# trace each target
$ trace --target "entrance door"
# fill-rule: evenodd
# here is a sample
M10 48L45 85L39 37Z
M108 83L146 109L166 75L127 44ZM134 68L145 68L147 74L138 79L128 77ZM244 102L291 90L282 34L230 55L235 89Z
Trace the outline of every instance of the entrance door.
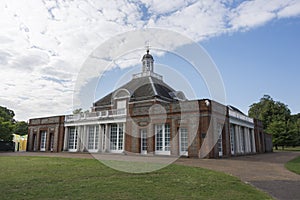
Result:
M48 132L44 131L42 131L40 132L41 136L40 149L40 151L45 151L46 149L46 133Z
M180 144L180 155L183 155L188 156L188 132L187 128L179 128L179 132Z
M113 124L111 125L110 136L110 151L113 153L122 153L124 149L123 150L124 138L124 128L123 124Z
M78 132L77 127L71 127L67 130L69 130L68 145L68 151L75 152L77 151L77 142Z
M142 129L141 132L141 154L147 154L147 131L146 129Z

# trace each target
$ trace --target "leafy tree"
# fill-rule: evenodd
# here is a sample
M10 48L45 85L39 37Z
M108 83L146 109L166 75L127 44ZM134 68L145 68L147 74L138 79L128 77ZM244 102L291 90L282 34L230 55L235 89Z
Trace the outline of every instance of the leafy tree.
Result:
M14 119L15 113L14 115L14 111L9 109L5 107L0 106L0 140L3 141L11 141L13 137L13 135L11 134L16 133L22 135L26 135L28 131L28 125L26 122L22 121L19 122Z
M13 123L9 121L4 121L2 117L0 117L0 141L11 141L13 137L12 132L13 134L14 127Z
M249 116L260 120L263 122L264 127L265 131L269 125L274 121L284 121L288 120L289 117L291 112L290 111L286 105L280 102L276 102L268 95L264 95L260 100L260 102L252 104L248 112Z
M271 123L270 123L267 129L265 130L269 133L272 133L273 137L273 144L278 150L278 146L284 146L285 142L286 135L284 134L285 132L286 127L284 122L282 121L275 121Z
M0 106L0 119L1 117L3 121L7 121L14 122L16 121L13 119L15 115L14 113L15 112L11 110L6 108L7 107L4 107Z
M13 118L15 115L13 111L8 109L5 107L0 106L0 140L3 141L11 141L13 137L12 133L13 133L14 128L14 124L15 120Z
M269 133L273 134L273 142L276 148L279 146L283 147L289 145L294 145L296 140L295 123L292 116L290 111L287 105L278 101L274 101L269 95L264 95L259 102L251 105L248 113L250 117L257 118L263 122L264 130Z
M79 114L83 112L83 109L82 108L78 108L78 109L73 110L73 114Z
M19 121L15 123L15 127L14 132L19 135L26 135L28 132L28 126L27 122L23 121Z
M85 113L89 113L89 110L85 110L84 112L82 108L78 108L78 109L73 110L73 114L78 114Z

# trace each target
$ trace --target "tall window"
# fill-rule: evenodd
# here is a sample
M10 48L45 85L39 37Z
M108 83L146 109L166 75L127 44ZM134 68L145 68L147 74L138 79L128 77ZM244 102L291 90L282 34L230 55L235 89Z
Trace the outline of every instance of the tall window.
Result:
M188 147L188 132L187 128L179 128L180 145L180 155L187 155Z
M97 125L95 126L88 126L88 150L96 151L98 149L99 137L99 126Z
M219 137L218 140L218 148L219 156L223 156L223 147L222 144L223 146L222 141L222 127L223 129L222 124L219 124L218 122L217 129Z
M147 152L147 130L145 129L141 129L141 152L142 154L146 154Z
M156 147L156 153L161 154L159 153L166 154L170 154L170 128L169 124L158 124L160 125L155 125L155 129Z
M110 150L118 152L122 152L123 151L123 147L124 133L123 124L112 124L111 126L110 143Z
M41 136L40 149L40 151L45 151L46 149L46 138L47 132L46 131L42 131L40 132Z
M77 143L78 135L78 131L76 127L70 127L69 130L69 136L68 147L69 151L73 151L77 150Z
M50 144L49 148L51 148L48 150L53 151L54 145L54 134L52 133L50 133Z

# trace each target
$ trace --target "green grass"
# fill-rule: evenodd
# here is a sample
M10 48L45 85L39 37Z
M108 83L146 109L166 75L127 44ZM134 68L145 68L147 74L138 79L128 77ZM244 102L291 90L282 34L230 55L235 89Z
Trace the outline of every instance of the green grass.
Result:
M150 173L142 174L132 174L116 171L107 167L98 161L93 159L58 158L36 157L0 157L0 192L2 200L9 199L271 199L271 197L249 185L243 183L236 178L225 174L204 169L198 168L175 165L171 165L161 170Z
M285 164L285 167L289 170L300 175L300 156L292 160Z
M276 150L274 146L273 150L276 152L287 151L300 151L300 146L294 147L284 147L284 148L283 150L281 146L278 146L278 150Z

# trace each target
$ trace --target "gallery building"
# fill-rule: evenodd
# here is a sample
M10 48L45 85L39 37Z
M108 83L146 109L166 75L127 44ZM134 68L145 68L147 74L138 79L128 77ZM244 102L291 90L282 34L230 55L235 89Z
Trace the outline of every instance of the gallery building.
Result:
M90 112L72 115L33 119L29 120L28 151L81 152L145 155L156 155L183 156L201 158L217 158L268 152L272 151L272 136L263 132L262 123L257 120L250 118L233 106L226 106L209 99L193 100L187 100L183 92L175 90L164 82L162 76L154 72L154 60L148 49L142 60L142 72L132 76L132 80L94 103Z

